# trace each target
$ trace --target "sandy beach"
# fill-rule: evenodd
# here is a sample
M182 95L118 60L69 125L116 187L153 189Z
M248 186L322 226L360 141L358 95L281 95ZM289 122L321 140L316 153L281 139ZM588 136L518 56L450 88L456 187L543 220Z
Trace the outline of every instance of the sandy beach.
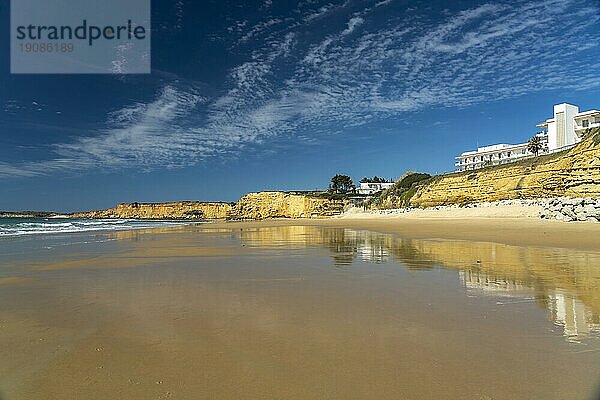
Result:
M211 225L217 227L234 227L239 228L265 226L306 225L310 226L343 227L398 234L403 236L417 238L438 238L495 242L518 245L547 246L585 250L596 250L600 248L600 224L589 222L566 223L561 221L542 220L538 217L539 207L506 206L504 207L474 208L459 208L447 210L415 210L408 213L392 214L385 214L374 212L357 212L344 214L338 217L322 219L301 219L295 220L283 219L260 221L226 222L218 222Z
M211 223L171 228L37 238L11 245L0 265L0 392L3 399L99 399L117 396L130 399L329 398L362 399L366 398L535 399L591 398L598 389L600 338L600 266L599 226L591 224L568 224L520 218L412 218L370 217Z

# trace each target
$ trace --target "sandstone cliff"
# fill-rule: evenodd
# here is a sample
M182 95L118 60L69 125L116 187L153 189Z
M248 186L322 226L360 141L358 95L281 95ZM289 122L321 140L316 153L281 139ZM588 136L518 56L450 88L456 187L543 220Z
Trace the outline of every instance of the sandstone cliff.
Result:
M479 203L516 199L532 199L562 197L585 198L600 198L600 129L595 129L576 147L566 152L534 158L506 165L432 177L425 174L408 174L393 187L385 191L369 204L370 208L382 209L407 207L427 207L456 204ZM246 219L325 217L340 214L348 201L310 194L278 192L260 192L247 194L234 205L227 203L183 202L148 204L144 203L119 204L116 208L72 214L75 218L129 218L152 219Z
M255 219L278 218L307 218L329 216L339 214L343 211L346 201L342 200L337 200L301 194L293 194L282 192L261 192L257 193L251 193L243 196L233 208L230 215L230 219Z
M154 219L223 219L227 217L232 209L232 205L228 203L210 202L173 202L169 203L138 203L118 204L116 208L71 214L72 218L109 218Z
M374 208L394 208L409 205L413 207L429 207L443 205L488 202L512 199L529 199L559 197L600 197L600 130L595 129L577 146L569 151L528 159L520 162L473 171L468 171L437 176L417 184L404 193L402 198L389 196L383 193Z
M189 202L157 203L137 203L119 204L116 208L70 214L71 218L120 218L143 219L246 219L321 217L341 214L347 201L309 195L280 192L260 192L247 194L235 204L225 203Z

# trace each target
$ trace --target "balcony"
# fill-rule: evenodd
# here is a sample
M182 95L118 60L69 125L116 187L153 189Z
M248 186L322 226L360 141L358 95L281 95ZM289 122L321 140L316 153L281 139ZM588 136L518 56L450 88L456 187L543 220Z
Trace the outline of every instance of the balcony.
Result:
M584 124L578 123L575 124L575 131L579 131L593 128L600 127L600 121L598 122L588 122L588 124Z

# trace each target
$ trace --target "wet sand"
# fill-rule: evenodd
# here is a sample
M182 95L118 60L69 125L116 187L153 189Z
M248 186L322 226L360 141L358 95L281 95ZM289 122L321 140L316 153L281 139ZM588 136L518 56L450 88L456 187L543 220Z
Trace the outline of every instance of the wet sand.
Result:
M585 222L571 223L533 218L507 217L499 218L483 216L446 218L445 213L439 214L432 213L429 217L417 218L401 216L371 215L351 215L341 218L292 220L278 219L263 221L224 222L212 224L216 228L236 228L267 226L281 226L298 225L362 229L397 234L404 237L417 238L438 238L477 241L486 241L518 245L565 248L594 251L600 249L600 223Z
M534 223L530 221L455 221L445 226L438 221L401 222L397 221L322 220L211 224L176 229L98 234L73 242L35 240L16 246L0 262L0 399L209 399L320 398L363 399L592 399L598 394L600 373L600 249L596 226L585 224Z

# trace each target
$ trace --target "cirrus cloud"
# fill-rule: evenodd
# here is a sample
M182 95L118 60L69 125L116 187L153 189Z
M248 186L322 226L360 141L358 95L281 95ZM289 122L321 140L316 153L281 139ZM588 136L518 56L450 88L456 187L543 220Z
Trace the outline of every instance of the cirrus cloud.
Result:
M564 0L493 2L442 14L422 13L417 7L391 13L387 9L395 5L393 0L384 0L356 10L347 3L311 6L307 3L290 16L268 17L252 26L247 21L235 22L227 31L236 50L249 49L246 59L227 72L227 83L219 96L208 96L180 83L165 84L150 102L132 104L110 113L105 128L68 142L54 144L50 159L18 164L0 163L0 176L32 176L59 171L79 171L92 168L173 168L197 164L213 157L225 157L239 154L245 146L259 144L277 137L291 138L325 135L331 125L339 129L367 124L375 119L400 118L410 112L431 108L462 107L556 89L597 89L600 85L600 39L598 10L594 3ZM330 20L332 28L325 31L317 29Z

